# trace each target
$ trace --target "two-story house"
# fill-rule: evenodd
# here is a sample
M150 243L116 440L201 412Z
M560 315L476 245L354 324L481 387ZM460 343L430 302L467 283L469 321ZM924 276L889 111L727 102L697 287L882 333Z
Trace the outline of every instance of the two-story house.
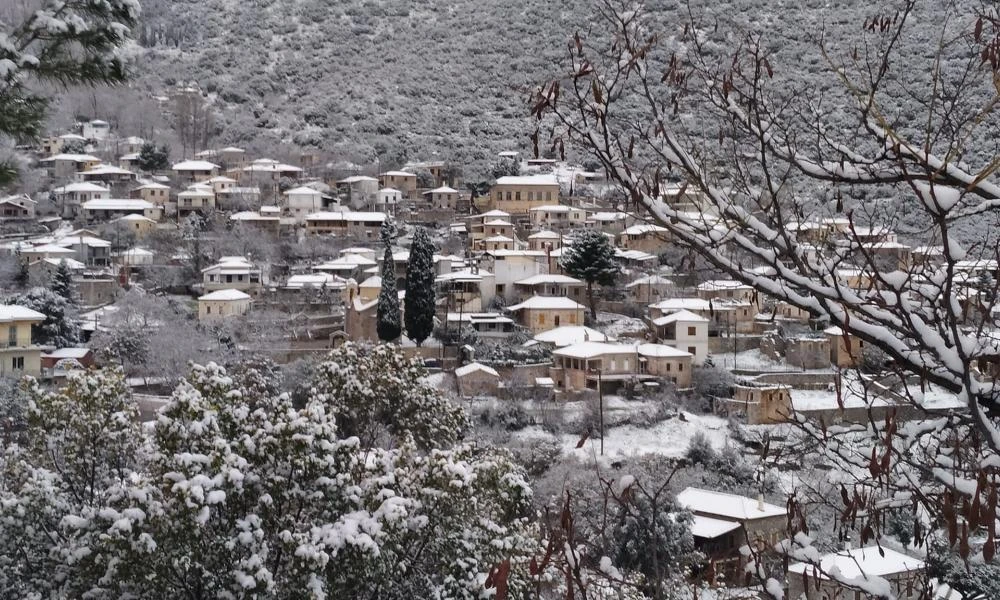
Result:
M239 290L251 294L257 294L263 289L263 285L261 269L242 256L223 256L217 263L202 270L203 282L204 289L208 292L227 289Z
M42 347L33 344L32 328L42 323L47 317L43 314L22 306L12 305L0 305L0 372L0 376L35 375L40 374Z

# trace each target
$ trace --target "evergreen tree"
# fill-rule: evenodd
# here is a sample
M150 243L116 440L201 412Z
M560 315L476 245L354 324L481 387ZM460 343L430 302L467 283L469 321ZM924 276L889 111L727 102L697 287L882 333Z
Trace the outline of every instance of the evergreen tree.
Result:
M414 234L406 270L406 294L404 298L404 317L407 336L419 346L431 335L434 327L434 316L436 307L435 278L433 259L434 247L425 228L418 228Z
M64 258L58 265L54 273L50 286L50 290L65 299L70 306L76 306L76 300L73 291L73 287L72 274L67 262Z
M402 331L399 301L395 278L395 268L392 256L391 248L388 244L385 248L381 279L381 290L378 298L376 331L380 339L387 342L397 339Z
M153 172L163 170L169 168L169 149L164 145L158 149L153 143L144 143L141 149L136 163L138 167L144 171Z
M22 255L20 248L19 246L15 251L15 258L17 265L17 271L14 277L14 282L17 287L22 288L27 288L30 282L30 273L28 267L27 260Z
M596 320L597 316L596 301L594 295L594 284L607 285L612 285L620 269L615 260L615 251L607 237L599 231L593 230L582 230L575 236L573 244L564 250L561 265L568 275L587 282L588 300L592 317Z
M44 0L36 11L26 11L24 19L17 21L0 21L0 64L4 65L0 86L0 136L17 140L37 139L42 133L49 100L46 84L57 84L61 86L103 84L115 85L125 82L128 76L125 59L120 51L130 38L130 30L138 24L140 7L138 0L105 0L94 2ZM16 177L16 168L11 160L0 164L0 186L9 185Z
M70 347L78 343L80 338L80 330L72 309L66 299L50 290L42 287L35 287L25 293L9 298L6 303L25 307L46 315L45 320L40 324L32 327L32 336L34 343L42 345L51 345L57 347Z

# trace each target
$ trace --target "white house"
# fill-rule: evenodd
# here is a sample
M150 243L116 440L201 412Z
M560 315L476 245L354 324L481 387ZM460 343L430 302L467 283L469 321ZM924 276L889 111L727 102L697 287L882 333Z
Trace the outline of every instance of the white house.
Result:
M208 291L227 289L233 289L253 293L259 292L263 287L261 270L243 256L224 256L215 264L202 270L204 289Z
M220 166L212 162L201 160L186 160L173 164L172 169L179 180L192 182L203 181L211 178L217 175L220 170Z
M285 201L285 207L288 214L298 222L304 222L305 217L310 214L319 211L323 209L323 194L315 189L305 186L301 186L289 190L284 193Z
M139 215L154 220L159 220L161 209L148 201L135 199L109 199L96 199L85 202L81 205L82 213L87 221L107 221L128 215Z
M689 353L693 355L693 364L702 365L708 355L709 319L686 310L679 310L652 320L657 340L661 343Z

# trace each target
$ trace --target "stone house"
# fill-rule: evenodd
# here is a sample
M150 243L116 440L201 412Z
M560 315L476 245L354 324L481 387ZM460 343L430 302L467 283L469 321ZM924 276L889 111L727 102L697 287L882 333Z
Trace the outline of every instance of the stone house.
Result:
M456 369L454 373L457 381L459 395L463 397L496 396L500 385L500 376L498 372L490 367L477 362L473 362Z
M586 220L587 216L584 209L560 204L551 205L537 206L529 210L529 218L532 230L554 230L559 231L582 228Z
M570 276L561 274L538 274L515 282L513 286L514 296L519 299L534 296L561 296L573 299L578 302L583 302L586 297L586 283Z
M531 175L527 176L506 176L498 178L491 188L488 196L487 205L490 210L502 210L512 214L529 215L532 208L541 206L557 204L559 199L560 186L554 175Z
M626 250L637 250L653 254L657 254L665 249L670 237L667 229L658 225L647 223L638 223L623 230L619 236L619 246Z
M823 331L830 344L830 363L839 368L852 368L861 364L865 345L864 341L854 335L845 333L840 327L832 326Z
M400 191L404 197L411 200L417 198L417 190L418 184L416 174L400 170L388 171L379 174L378 179L380 188L392 188Z
M523 302L507 307L508 311L516 315L517 322L528 329L531 333L535 334L564 325L582 325L584 321L585 306L567 297L541 296L534 296Z
M628 301L640 304L651 304L673 296L676 291L676 285L673 280L663 276L654 274L642 277L626 284L625 289L626 297Z
M245 315L251 308L251 296L237 289L220 289L198 297L198 317L200 321L210 321L235 316Z
M217 263L202 270L203 286L206 291L214 291L231 289L254 294L259 293L263 288L262 275L261 270L244 257L236 256L224 256Z
M774 384L774 385L749 383L734 385L732 389L733 398L725 399L716 407L718 412L728 415L744 415L748 424L754 425L761 424L771 424L787 422L793 411L790 387L786 385Z
M214 163L203 160L185 160L172 165L172 169L178 181L190 183L205 181L219 174L220 170L220 166Z

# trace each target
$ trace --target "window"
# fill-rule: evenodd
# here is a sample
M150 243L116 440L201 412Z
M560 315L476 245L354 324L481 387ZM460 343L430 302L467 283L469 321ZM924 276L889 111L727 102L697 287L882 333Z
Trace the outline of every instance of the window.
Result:
M683 372L684 368L684 367L683 363L679 363L681 364L678 364L678 372Z
M551 192L547 191L545 193L545 200L547 201L551 201Z
M509 190L506 194L506 199L507 201L511 201L512 194Z
M17 346L17 330L16 326L10 326L8 329L8 346Z
M696 327L694 326L689 326L687 330L687 335L690 336L695 336L696 334Z
M534 194L532 191L528 191L527 194L527 200L532 202Z
M540 313L538 316L538 324L540 324L541 325L545 323L545 315L544 313Z
M666 363L666 371L669 372L673 369L671 369L672 365L670 363Z
M558 315L557 314L554 318L554 325L557 327L561 326L560 325L560 316Z
M696 353L696 348L694 347L688 347L687 350L689 354L695 355Z
M515 200L520 201L521 199L521 193L520 191L516 191L515 194Z
M206 314L210 314L212 313L212 309L211 305L206 305Z
M19 356L12 358L12 369L17 370L24 370L24 357Z

